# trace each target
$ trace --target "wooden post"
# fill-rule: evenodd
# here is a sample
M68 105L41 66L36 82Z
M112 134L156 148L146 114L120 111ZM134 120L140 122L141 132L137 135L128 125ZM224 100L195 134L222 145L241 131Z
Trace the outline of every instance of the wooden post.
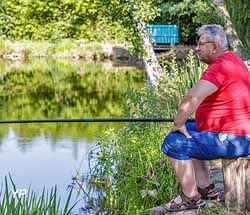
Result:
M222 162L223 168L225 196L225 206L231 209L243 212L247 210L250 210L250 157L241 157L243 158L233 159L223 159Z

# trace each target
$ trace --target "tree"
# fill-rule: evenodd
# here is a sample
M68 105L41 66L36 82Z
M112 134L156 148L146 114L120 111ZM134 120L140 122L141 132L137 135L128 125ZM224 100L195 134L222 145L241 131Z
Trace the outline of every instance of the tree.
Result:
M155 87L157 86L163 74L163 72L155 54L146 29L145 24L153 20L157 14L158 10L158 2L155 0L146 0L142 1L134 0L104 0L103 3L107 8L107 12L109 12L111 16L115 21L119 21L125 28L135 33L133 37L134 39L133 43L136 48L143 53L143 57L146 68L147 75L152 85Z
M242 56L243 50L243 45L241 41L238 36L236 31L231 20L230 16L225 4L224 0L212 0L212 2L215 7L219 13L218 13L221 18L223 18L225 25L224 23L224 27L228 40L229 44L232 48L234 52L240 56Z
M180 31L180 42L182 43L194 45L197 39L197 30L201 25L206 24L215 23L219 24L223 24L223 20L219 19L216 13L214 13L214 9L209 1L199 0L194 1L192 0L160 0L159 3L160 13L154 21L155 23L170 24L178 24Z

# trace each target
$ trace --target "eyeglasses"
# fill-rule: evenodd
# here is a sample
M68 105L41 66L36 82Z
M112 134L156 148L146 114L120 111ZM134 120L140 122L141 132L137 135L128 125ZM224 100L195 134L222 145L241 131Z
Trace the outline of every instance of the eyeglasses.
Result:
M198 42L198 45L199 47L204 45L208 43L215 43L215 41L208 41L204 42Z

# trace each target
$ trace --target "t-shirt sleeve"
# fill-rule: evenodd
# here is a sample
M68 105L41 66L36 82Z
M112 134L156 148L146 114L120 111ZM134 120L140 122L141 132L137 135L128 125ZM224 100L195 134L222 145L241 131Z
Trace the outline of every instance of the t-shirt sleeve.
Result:
M201 80L206 80L210 82L219 88L220 87L224 84L225 76L221 69L213 67L209 67L209 68L206 69L208 70L205 70L200 79Z

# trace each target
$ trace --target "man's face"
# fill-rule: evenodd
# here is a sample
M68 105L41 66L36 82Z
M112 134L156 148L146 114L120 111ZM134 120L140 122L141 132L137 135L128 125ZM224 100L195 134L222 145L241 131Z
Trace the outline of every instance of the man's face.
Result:
M203 34L201 35L196 48L195 50L199 57L201 61L202 61L207 64L211 63L214 58L214 55L216 51L214 46L216 42L210 41L207 40L207 34Z

